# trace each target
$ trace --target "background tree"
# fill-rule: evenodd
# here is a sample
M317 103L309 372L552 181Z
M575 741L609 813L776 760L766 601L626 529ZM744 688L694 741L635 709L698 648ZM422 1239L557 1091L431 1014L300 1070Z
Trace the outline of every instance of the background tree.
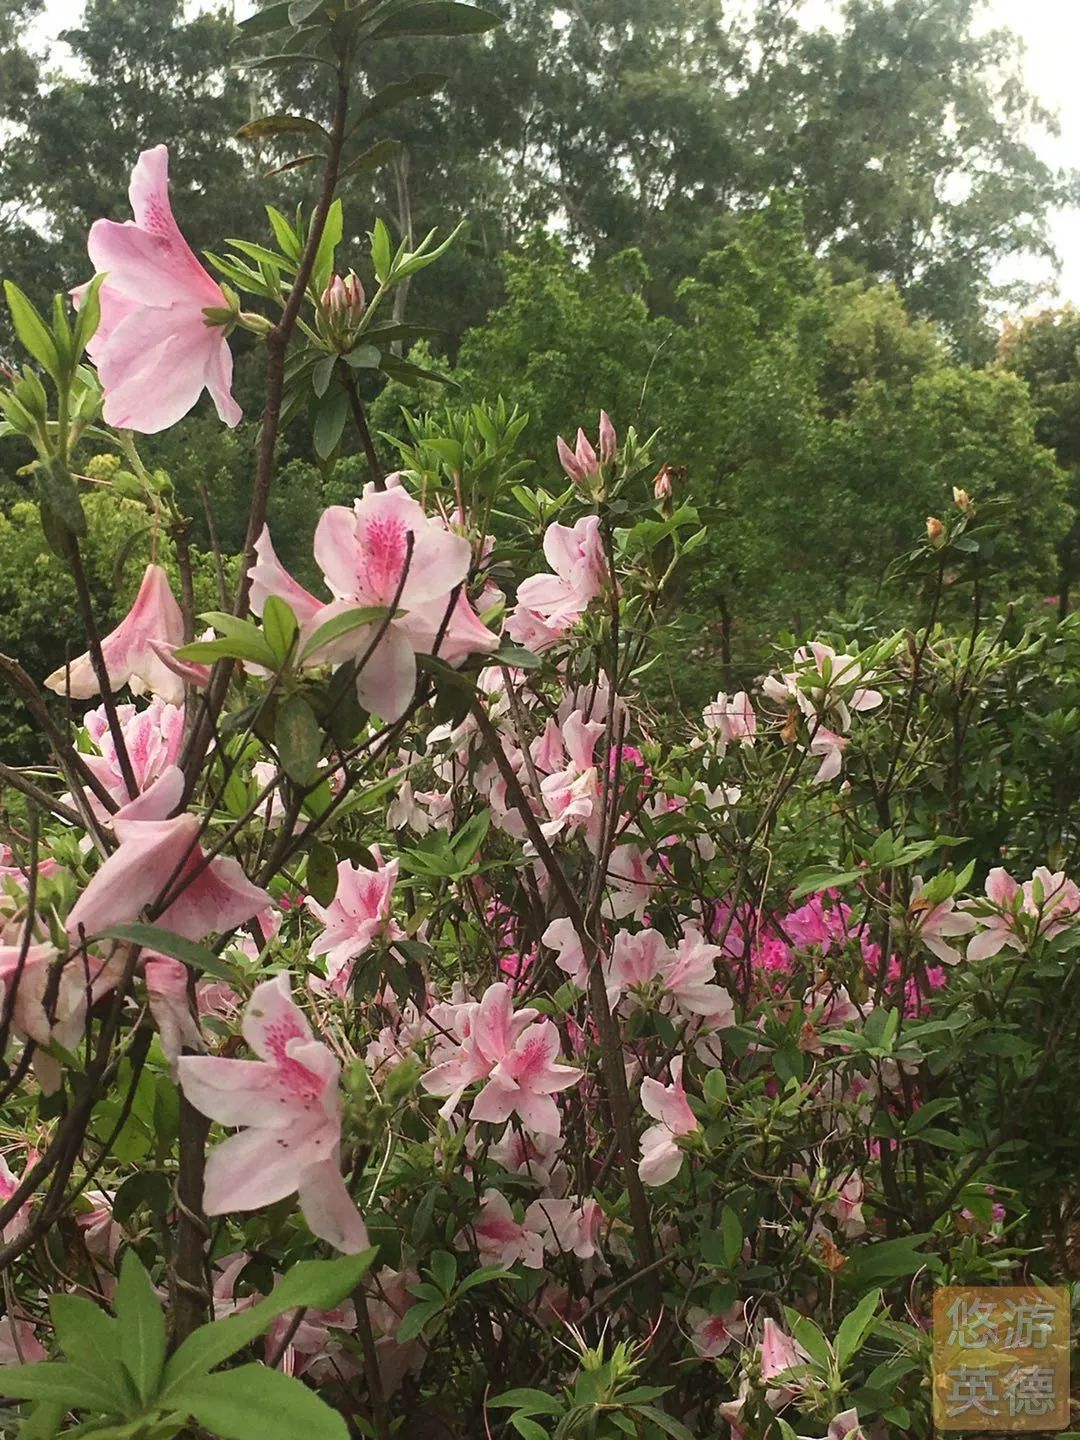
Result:
M1058 311L1048 310L1004 328L999 354L1003 365L1025 378L1037 411L1037 433L1041 442L1052 449L1068 479L1068 497L1074 511L1080 510L1080 313L1070 306ZM1080 520L1075 519L1059 546L1060 568L1058 595L1059 614L1067 615L1080 561Z

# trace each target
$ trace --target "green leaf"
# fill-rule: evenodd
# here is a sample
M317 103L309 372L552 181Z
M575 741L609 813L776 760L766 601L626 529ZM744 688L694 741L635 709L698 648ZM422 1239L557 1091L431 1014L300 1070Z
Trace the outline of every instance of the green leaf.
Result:
M421 3L410 5L392 14L375 28L371 38L385 38L389 36L420 36L429 35L448 36L478 34L496 27L502 23L498 17L477 7L450 0L421 0Z
M316 453L320 459L326 460L331 456L339 444L348 416L348 398L343 389L335 389L324 397L317 408L313 436Z
M428 1321L446 1307L443 1299L422 1302L411 1306L406 1312L398 1328L396 1337L399 1343L403 1343L418 1336Z
M306 885L308 891L316 902L324 907L331 904L336 893L338 881L337 857L333 849L324 842L315 839L309 847L306 871Z
M510 1408L529 1414L539 1414L560 1415L563 1407L555 1398L540 1390L529 1388L520 1388L510 1390L487 1401L489 1407Z
M861 1289L869 1284L875 1285L914 1274L927 1267L933 1272L940 1272L940 1262L937 1257L919 1250L919 1246L932 1237L927 1233L856 1246L850 1253L842 1272L843 1281Z
M317 362L312 371L312 387L316 396L320 398L325 394L330 384L338 358L336 354L325 356Z
M490 663L504 665L510 668L526 670L535 670L542 667L542 659L534 653L520 646L504 643L490 658Z
M275 659L280 665L284 665L290 656L299 631L297 619L290 606L277 595L269 595L266 600L262 616L263 635Z
M341 199L335 199L330 205L314 263L312 274L312 284L316 293L320 295L328 284L333 268L335 251L341 241L343 233L343 208Z
M351 369L374 369L378 368L382 358L382 353L376 346L368 344L359 344L342 357Z
M121 1364L117 1322L89 1299L76 1294L56 1293L51 1296L49 1304L57 1339L66 1356L72 1363L96 1376L109 1395L117 1413L124 1413L132 1399Z
M302 257L303 244L302 240L286 217L273 207L266 205L266 212L277 243L283 254L296 264Z
M301 1306L319 1310L332 1309L353 1292L377 1256L377 1247L360 1254L322 1261L301 1261L294 1265L270 1295L251 1308L201 1327L184 1341L166 1364L164 1394L171 1406L173 1390L219 1365L264 1333L278 1315Z
M275 727L275 744L281 765L291 780L304 787L316 781L323 743L323 734L310 704L301 695L295 694L287 699L278 711Z
M115 1414L114 1401L109 1389L92 1373L75 1364L55 1361L51 1361L4 1368L3 1391L5 1398L20 1400L38 1400L63 1405L65 1409L89 1410L108 1415Z
M4 281L4 290L16 333L23 346L53 379L59 382L63 377L59 355L52 335L42 316L24 293L12 281Z
M169 1176L161 1171L141 1169L126 1178L116 1190L112 1208L113 1219L120 1225L125 1225L143 1206L159 1218L164 1217L173 1206L173 1188Z
M132 923L112 927L89 938L88 944L107 939L128 942L179 960L200 972L212 975L231 984L236 982L236 972L216 954L206 947L153 924L145 923Z
M90 281L82 295L78 308L73 340L73 360L78 361L96 332L100 321L100 289L105 278L104 274L98 274Z
M862 1297L856 1306L842 1321L836 1334L835 1347L838 1367L842 1373L848 1363L858 1352L872 1327L881 1296L879 1290L875 1288Z
M170 1404L187 1410L205 1429L224 1440L339 1440L348 1440L349 1432L343 1417L300 1381L261 1364L253 1363L190 1381L172 1396Z
M87 535L87 523L76 481L67 466L57 457L35 463L32 474L35 492L43 508L47 508L69 535L79 537Z
M376 277L381 283L387 279L392 261L392 242L388 228L382 220L376 218L373 231L370 233L372 261Z
M453 837L450 843L453 854L459 865L466 865L472 860L489 832L491 821L491 810L483 810L472 816Z
M370 121L412 98L425 97L437 92L447 82L446 74L434 72L422 72L400 81L392 82L379 91L360 109L356 121L357 126Z
M141 1400L148 1404L158 1391L165 1359L167 1343L165 1317L148 1275L134 1251L128 1248L124 1256L114 1298L123 1364L134 1382Z
M293 134L316 135L329 142L330 136L323 126L315 121L306 117L283 114L273 114L250 121L235 132L238 138L251 139L261 139L283 134Z
M742 1255L743 1235L740 1219L733 1209L725 1205L721 1214L721 1232L724 1257L728 1270L733 1269Z
M34 1404L29 1413L23 1420L18 1432L18 1440L54 1440L63 1427L63 1421L68 1407L61 1402L53 1402L41 1400Z
M374 143L352 160L341 172L341 178L374 170L391 161L402 150L401 142L395 139L385 138Z
M445 1251L439 1251L434 1254L430 1262L430 1272L438 1288L444 1296L449 1296L454 1288L457 1275L457 1261L453 1255Z
M353 631L385 620L389 612L386 606L368 606L342 611L319 626L307 640L300 654L301 663L332 642ZM399 616L405 612L398 611Z
M691 1432L679 1421L652 1406L635 1406L634 1413L648 1420L659 1429L678 1440L696 1440Z
M278 0L278 2L238 22L238 27L243 33L243 38L247 39L274 32L287 27L290 23L289 14L292 0Z
M543 1427L523 1413L519 1413L510 1417L510 1422L523 1440L549 1440L549 1434Z

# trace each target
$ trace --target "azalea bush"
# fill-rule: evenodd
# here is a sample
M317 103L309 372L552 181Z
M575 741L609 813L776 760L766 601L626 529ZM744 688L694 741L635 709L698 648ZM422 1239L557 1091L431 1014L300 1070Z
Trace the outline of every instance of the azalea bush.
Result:
M318 203L200 261L187 246L169 203L167 147L144 150L132 174L130 221L98 220L88 237L93 279L48 309L9 285L6 295L27 362L0 395L8 440L25 448L43 540L62 564L81 633L56 668L0 655L0 674L49 759L4 767L0 942L3 1157L0 1161L0 1424L27 1437L283 1436L743 1437L748 1440L929 1436L929 1311L934 1285L1066 1274L1077 1137L1061 1099L1080 1053L1074 950L1080 937L1068 773L1077 730L1073 631L984 613L978 598L994 510L958 489L896 568L923 621L894 633L877 621L780 649L773 672L689 715L656 700L654 665L678 623L677 576L708 535L663 447L606 412L571 441L553 435L546 474L522 464L523 414L499 400L408 418L395 474L382 471L367 410L373 385L432 380L399 352L414 331L391 316L396 292L454 239L396 237L373 216L367 255L342 255L342 178L373 159L363 125L424 77L370 98L349 90L354 47L422 29L480 31L489 17L464 5L291 4L259 13L248 41L335 74L333 120L273 115L248 127L256 135L300 135L323 156ZM238 425L229 338L239 327L265 348L267 398L253 444L247 542L239 564L194 550L171 477L144 464L139 439L176 423L207 391L222 423ZM362 473L354 503L319 507L307 587L280 562L267 524L281 428L305 422L324 466ZM110 494L139 511L149 551L129 604L107 624L87 566L88 516Z

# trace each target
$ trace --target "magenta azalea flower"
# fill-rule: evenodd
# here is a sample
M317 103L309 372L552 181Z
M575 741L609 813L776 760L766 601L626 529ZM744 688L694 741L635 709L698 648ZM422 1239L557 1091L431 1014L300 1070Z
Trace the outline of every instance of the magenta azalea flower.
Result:
M223 326L209 321L204 311L229 309L222 289L203 268L184 239L173 216L168 194L168 149L163 144L142 153L132 173L129 196L135 220L121 223L103 219L93 223L87 247L96 272L107 276L100 290L101 320L87 350L97 367L104 393L104 419L109 425L154 434L176 423L193 408L204 388L209 391L221 420L235 427L242 414L231 394L232 360ZM73 293L81 300L85 286Z
M203 1206L208 1215L259 1209L297 1192L301 1209L313 1233L347 1254L368 1248L366 1228L340 1174L341 1119L339 1090L340 1064L328 1047L314 1039L306 1018L291 998L288 977L282 974L257 986L250 999L242 1025L243 1036L259 1059L251 1061L201 1056L182 1056L178 1062L179 1083L190 1104L220 1125L245 1127L211 1151L206 1167Z

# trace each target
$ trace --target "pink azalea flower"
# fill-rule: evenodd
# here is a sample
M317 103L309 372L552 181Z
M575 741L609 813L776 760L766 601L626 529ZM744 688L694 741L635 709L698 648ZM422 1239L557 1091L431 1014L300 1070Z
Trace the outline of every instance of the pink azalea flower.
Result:
M770 1317L764 1323L760 1350L761 1376L764 1381L769 1382L783 1375L789 1370L809 1361L810 1357L800 1343L783 1331ZM792 1391L786 1391L789 1398Z
M808 718L815 717L825 719L842 734L851 728L851 711L863 712L876 708L883 703L883 694L862 684L865 679L860 663L852 656L837 653L833 648L821 642L814 642L795 651L794 670L779 678L767 676L762 685L763 692L778 703L797 705Z
M184 681L165 665L151 643L160 642L174 648L183 643L184 631L182 614L170 588L166 572L157 564L148 564L133 606L117 628L102 640L101 647L111 690L115 691L127 683L135 695L150 691L172 705L181 705L184 697ZM88 651L51 674L43 683L58 694L69 693L74 699L87 699L100 692Z
M560 1164L559 1157L563 1142L561 1137L541 1134L530 1134L523 1130L508 1126L498 1141L490 1147L488 1153L491 1159L508 1171L527 1175L544 1186L551 1186L555 1168L564 1169Z
M672 953L658 930L646 929L636 933L618 931L613 942L609 974L612 992L616 995L632 989L646 989L671 963Z
M610 887L605 900L605 912L615 920L633 916L640 920L653 899L657 884L656 873L647 862L643 848L633 843L617 844L608 862L607 877Z
M754 745L758 721L747 693L741 690L729 698L723 691L704 710L703 719L706 730L714 737L718 749L722 755L729 744Z
M852 1408L838 1415L829 1423L826 1440L863 1440L863 1434L856 1409ZM796 1440L812 1440L812 1437L800 1437Z
M135 922L147 906L164 898L166 890L174 897L154 922L164 929L198 942L211 933L226 933L272 903L269 893L248 881L239 862L221 854L206 865L199 840L200 822L196 815L183 814L171 819L114 819L114 830L121 844L103 863L67 917L67 933L73 944L80 944L80 931L89 937L112 926Z
M223 326L208 322L205 310L229 308L223 290L202 267L181 234L172 213L168 190L168 150L163 144L141 153L132 174L129 192L134 222L96 221L89 232L88 251L96 272L107 275L100 291L101 322L87 350L97 366L104 393L104 419L108 425L154 434L176 423L191 410L206 387L222 421L235 427L242 414L231 394L232 360ZM74 293L79 301L85 286Z
M322 659L331 661L364 656L382 630L381 638L357 677L359 703L389 722L402 717L412 699L416 678L415 653L429 653L452 592L467 579L472 551L467 538L452 533L442 522L429 516L399 485L382 492L367 492L351 510L341 506L328 507L317 524L314 545L315 557L336 600L316 615L318 623L350 608L394 605L404 613L385 625L372 624L358 628L319 652Z
M507 618L507 633L515 641L538 653L558 641L582 615L591 601L602 592L609 579L597 515L583 517L572 528L556 523L548 527L544 539L544 553L554 572L535 575L519 584L516 607Z
M646 1113L659 1123L647 1128L641 1138L641 1156L638 1169L642 1183L651 1186L665 1185L677 1176L682 1166L684 1153L674 1141L699 1129L699 1123L689 1107L682 1081L682 1057L675 1057L670 1066L672 1082L668 1087L649 1077L643 1079L640 1092L641 1102Z
M3 1229L0 1237L6 1245L15 1240L27 1229L32 1203L28 1198L19 1208L14 1216ZM21 1177L16 1176L10 1168L6 1156L0 1153L0 1206L6 1204L16 1192L21 1182ZM38 1158L37 1151L28 1151L24 1170L31 1168Z
M74 962L64 966L57 991L50 1008L45 1004L49 997L51 972L59 954L50 943L30 944L23 953L23 944L0 945L0 988L7 997L15 986L12 1020L15 1031L44 1049L55 1041L68 1051L74 1049L82 1036L88 993L94 998L103 991L104 966L90 958L84 967ZM50 1081L48 1089L57 1088Z
M396 859L372 871L343 861L337 866L338 886L333 902L325 908L308 896L305 906L324 926L323 933L312 943L310 957L325 956L331 988L341 997L347 993L354 967L353 963L367 948L378 940L392 941L404 938L404 931L396 924L391 914L393 891L398 875L399 863Z
M594 760L595 744L606 728L601 721L585 721L580 712L575 711L568 717L560 730L550 724L545 731L541 753L545 766L537 759L538 767L552 769L541 781L541 797L550 819L540 827L549 839L583 827L588 841L598 840L601 817L599 805L600 792L597 769ZM553 730L558 747L556 751L548 733Z
M303 632L311 630L317 614L324 606L324 602L305 589L281 564L272 545L269 529L265 524L255 544L256 563L248 570L251 610L261 618L267 598L274 596L286 602L292 610Z
M676 1005L684 1014L703 1016L727 1016L732 1014L732 1001L726 989L714 983L716 958L723 953L722 947L707 943L698 929L688 926L680 943L673 956L662 969L662 981L665 988L673 997Z
M183 740L184 708L166 702L155 695L146 709L138 710L130 704L116 707L125 746L135 780L138 794L143 794L168 770L177 764ZM131 798L121 771L116 749L103 705L84 714L83 724L100 753L83 755L83 761L121 808L121 817ZM103 821L109 820L104 807L90 792L87 799L98 818Z
M594 1199L566 1198L541 1198L531 1202L525 1213L525 1226L541 1236L545 1252L557 1254L572 1253L581 1259L591 1259L597 1255L600 1228L603 1220L603 1211Z
M866 1228L862 1208L865 1188L862 1178L858 1171L854 1171L845 1178L839 1189L837 1197L827 1208L832 1216L838 1220L841 1232L850 1239L865 1233Z
M830 782L841 773L843 752L848 743L846 738L831 731L823 726L818 725L811 739L809 750L810 754L822 757L822 762L813 779L813 784L818 785Z
M567 918L559 918L549 923L541 938L543 944L556 951L556 965L568 975L575 985L584 990L588 985L588 967L583 947L571 920Z
M245 1127L212 1150L207 1162L203 1202L207 1215L259 1209L297 1192L301 1209L312 1232L339 1250L354 1254L368 1247L367 1231L340 1173L341 1110L339 1093L340 1063L326 1045L314 1039L307 1020L291 998L288 976L281 974L255 988L245 1013L241 1033L259 1059L250 1061L201 1056L181 1056L178 1062L179 1084L193 1107L222 1125Z
M438 1113L448 1120L470 1084L488 1078L497 1063L540 1013L526 1006L514 1013L511 988L502 981L488 987L480 1002L467 1001L460 1004L437 1007L431 1014L443 1031L432 1052L433 1067L421 1078L422 1087L433 1095L449 1097Z
M687 1313L687 1320L691 1328L691 1344L700 1358L716 1358L745 1337L747 1329L744 1312L744 1303L738 1301L721 1314L712 1313L700 1308L691 1308Z
M555 522L546 529L543 544L544 553L554 572L534 575L520 584L517 591L518 605L535 612L557 629L564 630L577 620L591 601L600 594L608 580L607 564L599 529L599 517L592 515L581 518L572 528Z
M1075 921L1080 911L1080 889L1061 872L1052 873L1045 867L1038 867L1030 880L1021 885L1002 867L994 867L988 874L985 886L986 901L966 901L961 907L973 914L981 930L969 943L967 953L969 960L979 960L997 955L1004 946L1022 952L1028 944L1041 937L1051 938Z
M914 932L922 943L944 964L953 965L960 962L962 955L956 947L948 943L951 938L969 934L976 928L976 922L972 916L958 909L952 897L932 906L921 898L924 886L922 878L917 876L913 883L908 915Z
M188 970L182 963L169 957L162 956L145 960L144 972L150 1011L158 1030L162 1049L175 1079L177 1062L183 1049L201 1051L205 1048L197 1020L192 1013L188 987Z
M561 1119L553 1094L573 1086L582 1077L582 1070L561 1063L561 1048L558 1030L552 1021L545 1020L529 1024L505 1050L491 1072L487 1083L473 1105L471 1113L474 1120L500 1123L516 1113L526 1127L537 1133L558 1136L561 1132Z
M467 1249L468 1237L473 1239L482 1264L511 1267L519 1262L531 1269L541 1269L543 1265L543 1243L541 1235L516 1220L508 1200L494 1188L484 1191L480 1210L468 1230L460 1235L455 1243L458 1249Z
M82 1196L90 1205L90 1209L76 1216L77 1223L84 1233L83 1239L87 1250L91 1255L106 1262L110 1266L114 1265L123 1237L122 1228L113 1216L113 1198L109 1193L97 1190L86 1190Z

